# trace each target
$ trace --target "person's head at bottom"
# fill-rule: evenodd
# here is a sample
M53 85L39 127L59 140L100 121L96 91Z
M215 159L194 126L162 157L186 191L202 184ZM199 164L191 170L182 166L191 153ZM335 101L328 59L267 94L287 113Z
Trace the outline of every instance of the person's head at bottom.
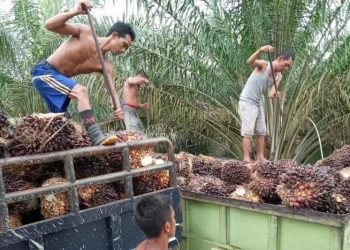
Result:
M169 239L175 236L176 226L175 213L172 204L172 200L170 196L166 195L154 195L150 196L146 196L137 203L135 210L135 216L136 222L147 238L137 246L136 250L168 250L168 243Z

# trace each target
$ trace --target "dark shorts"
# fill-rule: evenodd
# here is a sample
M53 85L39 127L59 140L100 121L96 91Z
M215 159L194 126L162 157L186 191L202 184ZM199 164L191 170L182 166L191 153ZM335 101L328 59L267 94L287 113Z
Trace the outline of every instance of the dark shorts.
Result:
M68 96L73 87L76 85L76 81L59 73L54 67L45 60L42 60L33 68L32 73L32 82L41 95L45 101L47 105L49 112L56 113L67 112L70 100L69 96Z

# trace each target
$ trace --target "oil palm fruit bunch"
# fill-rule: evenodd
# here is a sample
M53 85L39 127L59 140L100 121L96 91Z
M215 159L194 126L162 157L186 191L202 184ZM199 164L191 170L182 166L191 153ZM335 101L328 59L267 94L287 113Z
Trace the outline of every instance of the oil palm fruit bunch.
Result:
M337 200L332 200L332 196L336 190L336 185L334 176L329 172L329 168L321 168L309 166L300 166L298 167L289 169L282 175L281 182L281 186L278 187L277 191L282 199L283 204L289 207L296 208L303 208L321 211L330 211L329 207Z
M86 187L85 189L79 190L79 197L83 199L84 200L84 204L88 206L89 207L94 207L113 202L117 201L119 197L118 196L117 192L114 188L114 187L113 183L108 183L104 184L99 184Z
M21 215L20 215L16 213L12 213L14 214L9 214L9 225L11 229L12 229L22 226L22 220Z
M242 186L240 185L236 187L236 190L229 195L230 198L254 202L262 202L261 198L257 195L251 190L246 186Z
M72 121L68 119L62 114L34 114L29 116L24 117L21 123L16 128L15 133L16 137L14 145L10 149L11 156L32 155L30 154L45 153L66 150L90 146L91 143L87 136L82 136L76 129Z
M223 196L225 197L228 196L228 195L225 189L223 184L220 185L218 182L213 181L211 182L206 183L200 188L200 192L205 193L210 195Z
M178 176L177 179L177 184L180 188L182 190L187 191L191 191L188 186L189 184L190 179L188 176L187 178L182 176Z
M321 160L318 162L316 164L317 167L328 166L337 170L340 170L344 168L350 167L350 145L344 145L343 147L335 151L335 152L325 159Z
M60 192L58 193L50 194L48 195L44 195L41 199L41 213L45 220L46 219L57 217L69 213L69 203L68 196L67 192ZM47 180L43 183L42 187L47 187L49 186L58 184L63 183L66 181L64 178L52 178Z
M175 155L175 161L177 176L179 176L187 178L192 174L192 166L193 168L192 160L194 156L190 154L184 152L180 152L180 153Z
M279 196L276 192L277 185L279 184L280 176L288 169L298 165L294 162L286 160L280 160L275 162L269 161L261 162L257 162L254 167L254 173L252 176L252 181L249 185L250 190L261 198L265 202L274 204L278 204L282 201Z
M279 179L280 175L284 173L286 170L288 168L292 166L296 166L296 164L290 164L290 162L285 160L281 160L276 162L269 161L261 162L257 162L255 167L257 175L266 178Z
M222 180L216 177L212 176L210 176L192 175L189 179L188 185L187 187L188 191L197 192L201 192L205 193L212 194L219 192L221 197L222 196L227 196L236 189L236 185L224 183ZM211 186L216 187L211 190L210 192L211 188L209 187Z
M192 159L192 171L194 174L205 175L209 175L214 176L220 178L221 176L221 171L222 165L221 161L212 157L210 157L201 155L199 156L194 156Z
M153 174L149 174L135 177L133 179L133 186L134 192L137 196L138 195L151 192L162 189L167 188L170 186L168 170L164 170Z
M248 183L251 179L251 173L250 169L242 164L242 162L238 161L231 160L224 163L221 170L221 178L225 183L233 185L241 185L245 183Z
M258 176L254 176L252 181L250 182L248 186L251 191L255 194L262 200L267 203L278 204L279 204L281 200L279 196L276 192L276 189L279 182L278 179L268 178L263 177L256 175Z
M142 159L146 156L153 156L154 153L153 146L146 146L148 147L143 147L131 148L129 151L129 159L131 168L138 168L142 166L141 163ZM118 138L118 142L127 142L141 140L147 138L144 134L138 131L121 131L116 133L116 135Z
M0 112L0 129L4 128L5 127L9 126L9 124L8 119L6 115Z
M19 176L9 174L4 176L4 181L6 193L10 193L28 190L35 188L33 184L29 182L24 180ZM34 200L27 200L9 204L9 209L10 213L21 215L25 214L37 208L38 207L38 203L36 199L32 199Z

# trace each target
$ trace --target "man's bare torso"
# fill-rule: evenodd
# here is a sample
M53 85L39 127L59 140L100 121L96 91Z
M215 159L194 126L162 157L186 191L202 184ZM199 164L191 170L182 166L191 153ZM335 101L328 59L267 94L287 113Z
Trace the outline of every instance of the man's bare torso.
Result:
M74 37L72 36L57 49L47 60L62 74L66 76L70 77L81 74L85 74L102 71L102 67L97 54L93 36L91 30L88 26L83 24L79 24L79 28L81 29L80 37Z
M133 85L125 83L124 85L123 96L123 100L125 104L127 104L136 106L138 105L139 87L140 89L139 85Z

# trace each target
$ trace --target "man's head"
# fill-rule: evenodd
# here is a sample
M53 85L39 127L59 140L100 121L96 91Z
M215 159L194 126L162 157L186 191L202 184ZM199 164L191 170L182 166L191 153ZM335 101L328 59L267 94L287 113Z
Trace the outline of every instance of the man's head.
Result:
M279 54L277 58L274 62L273 67L274 67L274 71L279 72L281 72L290 68L293 63L294 59L294 53L292 49L286 49Z
M132 43L135 39L135 33L131 26L128 24L121 22L116 22L110 29L107 34L108 35L106 36L111 38L110 44L111 52L115 55L124 53L131 45Z
M172 201L170 196L162 195L151 195L153 196L148 196L142 199L136 206L135 212L135 216L136 222L140 228L144 233L148 239L160 237L162 234L167 236L169 239L175 235L176 228L176 224L175 215L172 205Z

